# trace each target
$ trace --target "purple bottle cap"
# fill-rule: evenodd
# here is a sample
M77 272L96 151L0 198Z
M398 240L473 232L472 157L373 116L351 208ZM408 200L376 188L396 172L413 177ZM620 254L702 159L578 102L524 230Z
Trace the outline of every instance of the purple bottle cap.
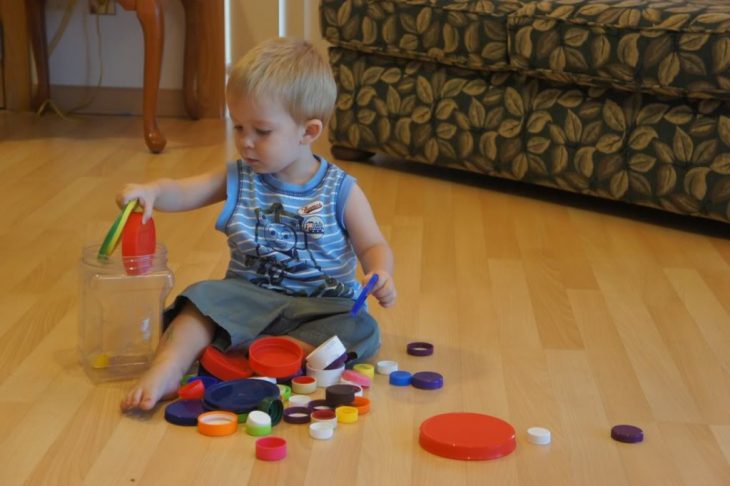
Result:
M349 357L348 353L346 352L345 352L331 363L327 366L326 365L325 370L329 370L336 369L341 367L345 364Z
M435 372L425 371L416 373L412 376L411 385L419 389L434 390L443 387L443 376Z
M308 408L312 411L324 409L332 409L332 408L329 404L326 399L314 399L316 400L311 400L308 404Z
M615 440L620 442L629 443L637 443L643 441L643 430L635 426L629 425L617 425L611 428L611 437Z
M348 384L336 384L326 388L325 393L326 398L325 399L327 403L332 409L342 405L348 405L353 401L359 388Z
M310 415L311 413L310 409L306 407L289 407L284 410L283 415L283 420L288 423L297 424L302 424L309 423L311 419Z
M428 356L433 354L434 348L433 344L426 342L412 342L407 345L407 354L414 356Z

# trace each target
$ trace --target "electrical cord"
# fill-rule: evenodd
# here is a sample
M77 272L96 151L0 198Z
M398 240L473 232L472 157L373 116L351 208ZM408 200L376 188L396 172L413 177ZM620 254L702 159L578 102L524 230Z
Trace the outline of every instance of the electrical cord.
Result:
M98 45L99 74L96 86L87 99L76 106L70 109L65 112L59 108L57 104L50 98L43 101L36 112L36 116L40 116L49 109L56 113L61 118L68 120L72 114L90 105L94 100L98 92L102 85L103 77L103 68L102 39L100 25L100 15L96 14L95 22ZM62 37L64 35L76 4L78 0L68 0L60 23L53 37L49 43L48 53L49 57ZM102 0L102 4L112 0Z

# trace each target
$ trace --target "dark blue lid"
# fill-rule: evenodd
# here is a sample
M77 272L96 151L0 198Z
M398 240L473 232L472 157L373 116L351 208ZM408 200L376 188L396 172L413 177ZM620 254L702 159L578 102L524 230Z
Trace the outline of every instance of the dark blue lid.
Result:
M412 376L410 372L400 370L402 371L396 371L392 372L389 376L389 384L396 386L407 386L411 384Z
M199 415L206 411L201 400L179 400L166 405L164 417L166 421L173 424L187 426L193 426L197 425L197 419Z
M443 387L443 376L439 373L427 371L415 373L412 377L411 385L420 389L433 390Z
M277 385L266 381L255 379L241 379L239 380L227 381L216 384L205 390L204 404L207 409L216 410L226 410L238 414L249 412L257 408L258 404L265 398L278 398L280 391Z

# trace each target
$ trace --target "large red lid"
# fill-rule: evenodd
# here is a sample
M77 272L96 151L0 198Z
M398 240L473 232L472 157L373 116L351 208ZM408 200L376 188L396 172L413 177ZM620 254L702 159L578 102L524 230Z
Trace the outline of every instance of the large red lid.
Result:
M510 424L496 417L475 413L447 413L432 417L424 421L420 427L419 443L427 451L446 458L464 460L479 460L494 459L508 455L516 448L515 431Z
M277 378L289 377L296 374L301 369L304 356L303 351L300 345L293 341L279 337L264 337L253 342L249 347L249 363L252 370L259 375Z
M253 373L246 358L243 353L239 351L227 353L225 353L212 346L208 346L204 351L200 359L201 365L212 375L224 381L241 379L250 377Z

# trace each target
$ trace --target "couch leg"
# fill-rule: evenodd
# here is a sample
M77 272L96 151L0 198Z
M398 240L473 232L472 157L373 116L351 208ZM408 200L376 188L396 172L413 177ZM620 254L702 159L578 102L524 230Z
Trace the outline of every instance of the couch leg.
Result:
M360 161L365 160L373 156L374 152L365 151L361 150L337 145L332 145L331 150L332 154L336 159L348 161Z

